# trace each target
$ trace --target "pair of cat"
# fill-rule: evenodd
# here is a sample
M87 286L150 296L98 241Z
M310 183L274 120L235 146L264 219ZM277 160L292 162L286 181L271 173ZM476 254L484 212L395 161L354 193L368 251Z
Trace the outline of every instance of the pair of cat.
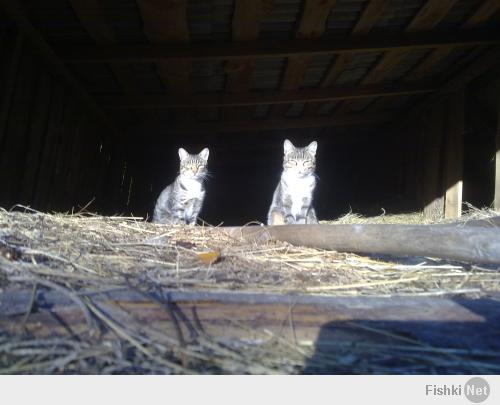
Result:
M313 224L318 223L315 211L312 205L314 191L316 184L315 169L317 144L316 140L305 147L296 147L288 140L284 140L284 149L283 169L279 183L274 192L272 201L267 218L267 225L300 224ZM175 181L164 189L157 200L153 217L153 222L165 224L184 224L195 225L205 197L204 181L208 175L207 168L209 153L208 147L204 149L198 154L190 155L185 149L179 148L180 172Z

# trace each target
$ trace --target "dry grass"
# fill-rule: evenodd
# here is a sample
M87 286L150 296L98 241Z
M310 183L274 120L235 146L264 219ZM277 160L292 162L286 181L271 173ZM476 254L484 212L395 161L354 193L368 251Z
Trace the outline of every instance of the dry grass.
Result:
M0 210L0 290L28 288L34 284L43 289L60 291L82 307L90 327L96 322L113 335L114 339L96 339L93 335L64 338L38 338L29 335L12 335L0 330L0 373L296 373L303 369L305 360L313 355L313 348L306 343L293 345L272 334L258 344L245 342L219 342L198 333L194 344L183 346L143 325L121 324L107 315L86 293L133 286L154 285L160 288L203 291L237 291L271 293L296 293L321 295L438 296L462 294L477 297L500 291L500 273L491 270L461 263L451 263L424 258L380 259L293 246L282 242L253 244L227 236L210 227L167 227L144 222L141 218L107 217L92 215L64 215ZM418 365L426 355L434 363L451 361L448 353L436 353L434 348L418 347L412 351L415 364L399 370L394 368L377 372L423 372ZM393 342L384 346L358 346L363 356L381 356L395 350ZM327 361L353 373L371 372L353 360L351 365L341 356ZM345 223L366 220L352 214L337 220ZM486 363L485 368L459 368L460 372L492 371ZM353 351L339 344L336 350L341 353ZM482 211L476 211L475 217L490 215ZM391 222L396 217L384 216L383 221Z

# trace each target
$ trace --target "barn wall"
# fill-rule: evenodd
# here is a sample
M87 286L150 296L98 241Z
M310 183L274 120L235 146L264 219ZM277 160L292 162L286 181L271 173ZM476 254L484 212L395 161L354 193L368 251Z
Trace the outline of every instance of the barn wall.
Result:
M69 211L78 209L93 200L91 209L102 211L116 210L126 204L128 191L123 171L127 161L119 143L113 142L113 131L83 103L72 88L53 72L43 53L10 21L0 15L0 136L0 206L8 209L16 204L27 205L39 210Z

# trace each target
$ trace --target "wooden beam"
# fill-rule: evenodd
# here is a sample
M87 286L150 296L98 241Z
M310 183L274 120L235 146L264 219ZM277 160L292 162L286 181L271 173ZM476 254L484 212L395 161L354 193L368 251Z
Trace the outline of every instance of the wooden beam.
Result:
M351 35L368 34L380 18L383 13L391 2L391 0L371 0L368 1L355 26L351 32Z
M496 145L495 158L495 180L494 201L493 205L496 212L500 212L500 104L499 102L498 109L497 127L496 134Z
M77 16L85 29L97 44L113 44L117 43L114 31L110 27L101 4L101 0L70 0L70 3ZM133 75L128 66L115 62L110 62L109 66L120 87L127 93L135 93L139 91Z
M240 93L197 94L184 97L175 95L136 95L128 97L118 96L99 96L98 99L102 105L108 108L129 109L140 109L181 107L179 108L226 106L260 105L275 104L287 104L291 102L307 102L328 101L400 95L405 94L423 94L435 91L436 87L423 83L419 84L411 83L403 86L396 84L384 84L353 86L339 86L331 88L323 88L281 91L264 91Z
M489 20L494 14L500 10L500 2L497 0L484 0L480 6L476 10L468 19L464 24L463 28L467 29L479 26Z
M449 96L448 104L447 119L446 125L445 156L445 218L454 219L461 217L462 205L463 175L463 148L465 125L465 98L463 90Z
M444 135L444 114L445 112L443 103L441 102L435 104L428 114L428 116L424 118L422 138L424 148L423 165L423 174L422 193L424 209L423 212L425 218L433 221L441 219L444 213L444 200L443 195L441 155Z
M124 45L92 46L82 45L60 46L56 49L60 58L69 63L96 63L109 62L132 63L152 63L165 61L186 60L227 60L277 58L282 57L345 54L351 55L356 53L371 52L382 52L394 50L410 50L437 48L455 46L494 45L500 43L500 32L496 30L472 30L463 32L444 32L439 34L423 32L402 34L398 36L382 34L360 35L349 37L341 41L334 41L325 38L280 40L226 42L222 43L204 42L187 44L183 43L161 43L141 45Z
M119 132L116 126L104 112L100 108L93 99L74 77L67 67L55 53L38 31L36 30L20 8L18 2L13 0L0 0L0 6L8 17L15 23L28 41L32 44L34 49L45 61L52 75L61 80L69 89L76 98L97 118L110 129L109 133L114 136L117 136Z
M255 226L218 228L223 232L237 238L243 238L248 241L262 243L271 240L277 240L284 241L296 246L303 246L321 249L364 254L386 254L398 257L405 256L420 256L479 263L500 264L500 232L498 227L490 227L464 226L459 224L441 225L410 225L388 224L354 224L312 225L305 225Z
M305 0L298 27L295 34L296 38L317 38L322 36L326 28L326 22L332 8L337 0ZM291 90L298 89L302 83L307 69L311 60L311 56L304 56L288 57L286 67L281 82L280 86L282 90ZM276 118L284 115L291 106L287 104L275 107L271 111L269 116Z
M197 133L204 132L208 133L239 132L252 132L274 130L309 128L335 127L348 126L371 126L387 123L394 117L391 115L371 115L365 114L358 116L354 114L344 117L330 117L326 116L272 119L228 121L206 122L174 124L169 127L169 131L176 134L189 133Z
M427 31L434 28L443 20L454 5L456 4L458 0L441 0L437 1L433 0L428 0L422 7L406 28L406 32Z

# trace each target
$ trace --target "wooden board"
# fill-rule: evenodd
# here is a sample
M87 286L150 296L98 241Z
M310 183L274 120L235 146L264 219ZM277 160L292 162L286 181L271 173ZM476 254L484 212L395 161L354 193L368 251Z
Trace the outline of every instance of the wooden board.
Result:
M291 342L321 346L338 340L346 344L385 342L402 345L412 341L419 347L445 347L466 350L484 350L499 351L500 345L496 336L500 311L496 298L484 299L418 297L331 297L296 294L292 295L256 294L241 292L180 291L163 289L159 291L142 293L124 288L100 294L87 293L88 298L118 324L126 328L142 325L149 331L156 330L158 338L165 337L174 338L189 337L194 327L208 336L225 340L238 339L258 342L273 336ZM76 336L87 329L86 320L78 306L66 296L58 292L47 290L35 297L36 312L30 315L24 325L22 321L31 297L31 285L24 289L3 291L0 295L0 332L12 334L28 332L38 338L68 336L68 327ZM79 291L81 299L87 295L84 291ZM182 321L174 322L173 316Z

